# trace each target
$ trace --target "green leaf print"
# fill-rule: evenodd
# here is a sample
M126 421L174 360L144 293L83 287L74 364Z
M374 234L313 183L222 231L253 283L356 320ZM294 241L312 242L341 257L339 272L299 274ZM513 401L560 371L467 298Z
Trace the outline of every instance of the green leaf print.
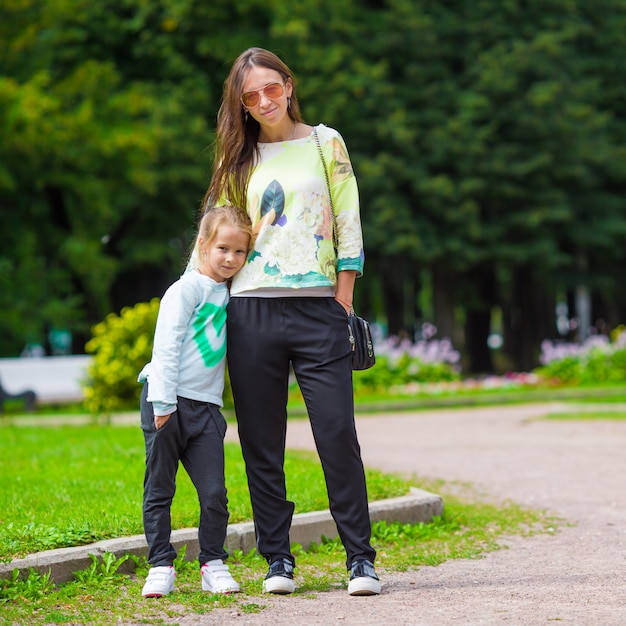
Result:
M196 318L193 323L194 331L194 339L201 354L203 360L206 367L212 367L219 363L224 356L226 351L225 334L226 308L210 303L205 303L199 310Z

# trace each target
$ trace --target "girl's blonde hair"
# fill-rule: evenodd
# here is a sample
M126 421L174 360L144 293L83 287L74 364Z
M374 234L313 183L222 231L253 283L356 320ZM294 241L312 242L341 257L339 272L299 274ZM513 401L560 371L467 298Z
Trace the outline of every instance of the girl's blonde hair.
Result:
M232 205L220 205L206 210L200 221L198 232L198 237L203 237L205 246L211 244L215 238L220 226L228 226L248 234L249 236L248 252L253 248L253 236L252 224L248 214L241 209Z
M289 81L293 88L287 113L294 122L303 122L300 111L297 97L295 76L288 66L275 54L262 48L249 48L239 55L235 61L224 84L222 100L217 119L214 166L212 179L203 201L203 208L219 201L224 198L238 206L245 207L248 179L258 150L257 145L260 128L259 123L245 111L241 99L243 84L251 68L260 67L274 70L279 73L285 83Z

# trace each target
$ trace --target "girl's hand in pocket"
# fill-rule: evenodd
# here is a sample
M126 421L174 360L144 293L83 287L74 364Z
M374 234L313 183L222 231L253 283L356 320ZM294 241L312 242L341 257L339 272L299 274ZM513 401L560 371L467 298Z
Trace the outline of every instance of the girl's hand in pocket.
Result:
M155 424L155 428L158 430L164 426L170 418L171 414L167 415L161 416L155 416L154 420Z

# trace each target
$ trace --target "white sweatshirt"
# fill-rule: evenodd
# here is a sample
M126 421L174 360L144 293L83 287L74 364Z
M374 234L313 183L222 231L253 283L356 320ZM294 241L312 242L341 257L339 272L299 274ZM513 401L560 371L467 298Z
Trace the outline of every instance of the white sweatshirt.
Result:
M152 359L143 369L137 378L141 382L148 381L148 401L152 402L155 415L168 415L177 409L177 395L189 399L213 403L222 407L226 345L226 308L229 297L227 282L218 283L196 271L189 271L170 286L161 300L155 332Z

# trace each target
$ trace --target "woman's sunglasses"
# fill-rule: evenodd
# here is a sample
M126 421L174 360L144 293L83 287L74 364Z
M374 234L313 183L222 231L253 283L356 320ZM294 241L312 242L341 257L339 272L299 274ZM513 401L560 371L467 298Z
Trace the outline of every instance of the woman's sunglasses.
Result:
M244 106L248 108L253 108L259 103L261 91L267 98L274 100L284 95L284 83L274 82L276 83L269 83L260 89L246 92L242 94L241 101Z

